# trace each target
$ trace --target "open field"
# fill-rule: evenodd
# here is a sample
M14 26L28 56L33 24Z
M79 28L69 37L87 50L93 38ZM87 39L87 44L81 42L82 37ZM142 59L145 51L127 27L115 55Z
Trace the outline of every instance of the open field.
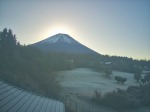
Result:
M100 90L102 93L103 94L107 92L112 91L118 88L126 89L129 85L135 85L137 84L134 78L133 74L121 72L114 71L112 75L111 79L107 78L104 73L100 73L90 70L92 69L82 68L78 68L76 69L65 71L59 72L58 75L60 82L63 88L63 91L61 91L65 94L76 94L86 96L93 96L93 92L96 90ZM112 78L116 75L128 78L127 79L127 83L126 81L124 85L120 84L119 84Z
M118 89L116 88L126 89L128 86L133 85L137 85L137 83L134 79L134 75L130 73L129 73L114 71L111 77L111 79L107 78L104 73L99 73L87 68L78 68L76 69L64 71L61 71L57 73L58 75L58 80L59 80L62 87L62 95L72 100L73 101L72 103L76 102L78 105L80 110L81 109L83 104L85 108L93 107L93 111L89 111L92 112L119 112L117 111L112 109L104 106L100 106L92 103L91 100L92 96L93 97L95 89L96 90L100 90L102 94L102 95L106 93ZM127 78L127 80L124 85L116 82L113 77L116 76L114 75L125 77ZM129 112L143 112L144 109L144 112L149 112L150 110L150 109L146 108L143 108L145 107L134 110L126 111ZM81 110L77 112L82 112L82 110ZM127 112L122 110L121 112Z

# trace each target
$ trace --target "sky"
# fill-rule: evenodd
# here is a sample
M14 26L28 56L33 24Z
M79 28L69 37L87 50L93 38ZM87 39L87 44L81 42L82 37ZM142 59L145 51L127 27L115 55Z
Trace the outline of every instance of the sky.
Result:
M5 28L10 28L17 37L17 40L22 44L26 44L26 45L35 43L39 41L47 38L57 33L64 33L68 34L76 40L97 52L101 54L108 55L124 56L131 57L135 59L150 59L150 0L0 0L0 32Z

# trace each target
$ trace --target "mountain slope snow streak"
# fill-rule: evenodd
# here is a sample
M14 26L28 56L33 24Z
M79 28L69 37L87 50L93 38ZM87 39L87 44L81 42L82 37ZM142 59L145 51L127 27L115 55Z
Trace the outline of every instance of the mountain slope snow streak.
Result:
M83 53L93 54L97 54L96 52L83 45L68 35L67 34L63 34L59 33L59 34L54 35L46 39L41 41L34 44L32 45L34 46L42 50L42 51L51 52L57 52L72 53L81 53L85 54Z
M61 33L57 34L46 39L39 42L37 43L44 44L49 43L50 44L63 42L71 44L75 44L78 43L78 42L68 35L66 34L59 34Z

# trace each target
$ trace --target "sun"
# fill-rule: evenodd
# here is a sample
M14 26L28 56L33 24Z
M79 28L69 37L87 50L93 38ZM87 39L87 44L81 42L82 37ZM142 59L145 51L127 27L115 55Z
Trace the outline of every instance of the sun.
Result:
M52 32L55 34L60 33L67 33L67 30L66 29L62 27L57 27L59 28L54 28Z
M56 26L52 27L49 31L51 31L49 33L50 35L54 35L59 33L68 34L70 33L70 29L65 26Z
M44 28L43 32L41 34L43 35L41 36L45 38L46 37L50 37L59 33L66 34L71 35L69 36L74 36L75 32L75 31L72 27L67 24L61 24L57 23L59 24L54 24L48 25L48 26Z

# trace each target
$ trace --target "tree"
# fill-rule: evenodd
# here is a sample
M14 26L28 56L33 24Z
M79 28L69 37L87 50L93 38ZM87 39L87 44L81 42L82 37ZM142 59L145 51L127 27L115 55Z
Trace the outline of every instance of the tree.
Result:
M127 80L127 78L121 78L121 83L124 84Z
M137 73L134 73L134 78L138 83L141 78L141 74Z
M138 83L141 78L141 74L143 72L139 69L137 69L134 74L134 78Z
M30 46L23 46L19 45L17 41L15 36L10 29L8 30L5 28L4 30L0 32L0 79L5 80L5 81L17 86L39 94L42 94L49 97L57 97L59 94L60 86L57 80L56 79L56 75L51 73L53 72L52 70L59 70L65 67L64 65L68 66L64 63L66 59L60 58L58 61L56 56L52 56L50 57L43 53L38 49L34 47ZM53 66L53 69L51 69L51 64L54 65L58 64L60 63L62 64L58 66L60 67ZM49 63L49 60L53 60L51 61ZM57 55L60 57L62 56Z
M9 53L13 52L13 51L17 45L17 42L15 34L14 36L13 33L11 29L7 30L7 28L5 28L5 30L4 28L2 32L0 32L0 50L2 54L5 53Z
M112 74L112 70L109 68L104 68L104 71L107 77L110 78L111 74Z
M150 74L149 73L144 76L145 82L148 82L146 83L150 84Z
M128 79L120 76L115 76L114 79L118 82L124 84L127 80Z

